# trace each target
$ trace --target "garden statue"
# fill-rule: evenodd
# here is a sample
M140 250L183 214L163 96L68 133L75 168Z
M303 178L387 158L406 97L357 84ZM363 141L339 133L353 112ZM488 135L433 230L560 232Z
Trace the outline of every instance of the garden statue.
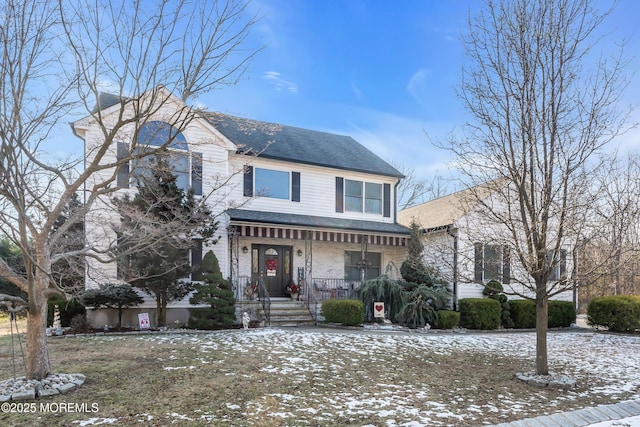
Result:
M242 319L243 327L245 330L249 328L250 318L249 314L247 312L243 312Z

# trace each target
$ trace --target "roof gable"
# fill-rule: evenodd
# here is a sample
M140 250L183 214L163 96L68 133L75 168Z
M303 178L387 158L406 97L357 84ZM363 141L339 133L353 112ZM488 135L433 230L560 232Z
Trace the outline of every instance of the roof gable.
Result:
M366 173L402 178L403 174L349 136L339 135L294 127L285 125L263 122L216 113L208 113L204 116L215 128L227 138L239 146L239 152L258 154L260 157Z

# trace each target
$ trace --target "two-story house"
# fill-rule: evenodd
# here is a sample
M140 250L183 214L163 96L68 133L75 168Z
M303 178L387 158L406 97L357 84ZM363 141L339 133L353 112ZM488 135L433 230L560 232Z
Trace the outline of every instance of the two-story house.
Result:
M216 254L223 274L231 279L238 300L250 297L251 286L261 279L272 297L284 296L289 283L302 284L302 296L331 297L358 286L361 280L378 276L390 265L400 265L405 256L405 247L409 233L407 228L397 223L397 186L403 175L351 137L240 118L212 112L202 112L179 132L168 122L186 105L168 93L168 100L136 132L134 123L122 139L109 148L112 161L130 150L132 134L140 139L152 133L154 137L144 143L162 145L162 134L174 136L169 149L173 154L173 168L180 186L193 189L194 193L211 201L211 209L219 215L218 242L210 247L195 248L192 252L192 263L197 264L209 249ZM105 246L117 241L115 233L110 225L118 219L107 197L95 202L86 219L86 236L93 242L105 241ZM115 263L101 263L89 258L86 282L87 287L119 281ZM74 132L84 140L87 157L101 140L100 130L90 116L73 123ZM167 321L187 322L189 305L186 299L169 305ZM132 164L121 168L117 175L118 192L135 192L128 175L141 166ZM116 97L101 103L101 113L107 122L110 114L121 114ZM152 312L156 304L149 298L140 309ZM107 319L94 319L94 323L105 323ZM115 172L103 171L102 175Z

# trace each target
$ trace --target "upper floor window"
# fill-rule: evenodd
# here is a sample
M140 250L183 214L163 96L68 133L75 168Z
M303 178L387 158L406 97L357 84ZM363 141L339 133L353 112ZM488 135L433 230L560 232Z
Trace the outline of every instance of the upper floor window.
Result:
M336 190L335 194L336 198L336 212L361 212L382 215L387 218L391 217L392 198L391 185L387 183L383 184L359 181L346 179L342 177L336 177Z
M486 283L492 280L496 280L507 285L510 281L510 255L509 246L502 245L474 243L475 253L475 259L474 278L477 283Z
M382 203L383 199L382 194L382 184L350 180L346 179L344 188L345 206L345 211L361 212L377 214L382 214Z
M255 168L255 192L257 196L276 198L289 200L290 196L290 177L289 172L279 171L259 168Z
M166 149L162 152L162 156L168 164L176 178L176 185L183 190L193 189L195 195L202 195L202 153L189 153L187 141L183 134L170 124L158 121L151 121L141 126L138 133L138 138L136 146L132 153L134 156L143 152L151 147L160 147L167 144ZM134 177L148 175L158 162L157 155L148 155L134 161L131 173ZM130 165L128 163L122 166L118 174L118 186L128 187L128 181ZM126 143L118 143L117 158L122 158L128 155L129 148Z
M291 172L274 170L262 168L256 168L246 165L244 173L244 196L249 197L257 196L289 200L296 202L300 202L301 198L301 176L300 172Z

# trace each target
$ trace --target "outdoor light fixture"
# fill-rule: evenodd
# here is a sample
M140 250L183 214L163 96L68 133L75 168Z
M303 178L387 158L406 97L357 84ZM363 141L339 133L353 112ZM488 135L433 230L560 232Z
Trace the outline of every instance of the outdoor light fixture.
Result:
M302 256L303 253L301 249L298 249L297 251L297 255L300 256Z
M248 252L248 248L245 246L242 247L242 252L243 254L247 254Z

